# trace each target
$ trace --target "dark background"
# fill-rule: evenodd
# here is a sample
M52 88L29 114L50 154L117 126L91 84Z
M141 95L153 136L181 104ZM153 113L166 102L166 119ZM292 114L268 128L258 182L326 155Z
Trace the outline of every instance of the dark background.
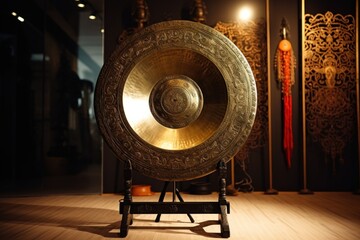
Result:
M59 119L62 115L60 109L61 96L74 90L73 86L67 89L61 77L68 79L75 67L78 58L96 73L102 67L93 60L91 54L79 55L82 48L77 41L79 30L79 15L73 1L39 0L8 0L0 10L1 69L0 74L1 114L0 123L3 142L1 146L1 192L19 192L34 193L34 187L39 192L89 192L118 193L123 191L123 162L116 159L106 143L101 144L101 137L92 118L90 143L67 144L65 149L56 145L59 132ZM292 89L294 148L291 168L287 168L282 148L282 124L281 93L272 67L270 68L271 88L272 156L272 187L279 191L297 191L303 188L302 146L301 67L301 1L271 0L269 8L270 32L269 38L271 67L280 37L281 19L286 18L290 28L290 38L298 64L296 70L295 84ZM344 163L338 165L336 174L333 173L331 164L327 164L319 143L313 142L307 136L307 187L314 191L353 191L359 188L359 164L357 134L355 131L344 153ZM134 1L126 0L108 0L104 1L92 0L93 7L100 10L105 31L103 44L105 61L116 47L119 36L126 29L133 26L131 11ZM266 1L205 0L207 8L207 20L206 24L213 27L218 21L227 22L234 21L234 15L239 6L245 3L251 3L256 9L255 18L266 18ZM188 12L194 2L190 0L171 1L163 0L147 0L150 15L148 24L169 20L190 18ZM255 191L264 191L269 188L269 151L267 142L264 147L251 152L246 168ZM355 0L347 1L306 1L306 13L314 14L329 11L336 13L355 15ZM65 172L50 172L47 167L50 154L63 157L67 163ZM135 173L134 184L151 184L154 191L160 191L164 183ZM179 183L181 190L187 190L189 182L200 181L209 182L212 189L217 190L217 177L215 173L202 179ZM22 10L28 21L25 25L21 25L8 13L15 7ZM50 57L50 61L30 62L30 54L35 53L45 53ZM235 175L240 174L240 168L237 164ZM96 169L94 173L88 169ZM96 78L90 80L96 83ZM58 91L63 86L63 91Z

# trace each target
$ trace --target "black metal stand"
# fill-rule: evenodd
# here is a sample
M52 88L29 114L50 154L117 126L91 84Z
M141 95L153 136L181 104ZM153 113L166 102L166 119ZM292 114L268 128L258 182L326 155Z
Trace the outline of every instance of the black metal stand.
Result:
M227 216L230 212L230 204L226 199L226 165L225 161L220 161L218 165L219 177L219 197L217 202L184 202L176 187L174 185L174 192L181 202L175 202L175 195L173 195L173 202L163 202L167 186L166 184L160 197L159 202L133 202L131 194L132 178L132 169L131 162L129 159L125 164L124 174L125 192L124 199L120 201L120 214L122 214L122 219L120 227L120 237L126 237L128 233L129 227L133 221L133 214L158 214L155 221L159 222L161 214L187 214L192 222L194 221L190 214L212 214L219 213L219 221L221 233L221 237L226 238L230 237L230 231Z

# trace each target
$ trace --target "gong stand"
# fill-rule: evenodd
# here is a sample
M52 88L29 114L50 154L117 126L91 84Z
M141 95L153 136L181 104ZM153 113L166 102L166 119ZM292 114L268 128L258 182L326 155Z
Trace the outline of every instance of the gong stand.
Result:
M129 227L133 222L133 214L158 214L158 220L160 220L160 214L187 214L192 221L191 213L196 214L219 214L219 221L221 232L221 237L226 238L230 237L230 233L229 224L227 218L227 214L230 214L230 204L226 199L226 163L222 159L218 164L217 169L219 173L219 197L217 202L184 202L179 194L176 193L176 187L174 190L181 202L163 202L163 198L158 200L160 202L133 202L131 193L132 181L132 169L131 160L125 161L124 176L125 190L124 199L120 200L120 214L122 214L122 219L120 227L120 237L124 238L128 235Z

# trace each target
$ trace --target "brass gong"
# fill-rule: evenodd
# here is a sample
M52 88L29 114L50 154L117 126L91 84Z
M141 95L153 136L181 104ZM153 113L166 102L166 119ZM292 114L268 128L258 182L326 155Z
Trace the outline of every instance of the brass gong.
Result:
M163 22L146 27L128 38L117 47L102 68L96 85L95 98L95 110L98 125L105 140L119 160L131 160L133 168L147 176L166 181L179 181L197 178L215 171L220 159L228 162L245 142L251 130L255 117L257 100L255 80L249 65L242 53L231 41L219 32L203 24L189 21L176 20Z

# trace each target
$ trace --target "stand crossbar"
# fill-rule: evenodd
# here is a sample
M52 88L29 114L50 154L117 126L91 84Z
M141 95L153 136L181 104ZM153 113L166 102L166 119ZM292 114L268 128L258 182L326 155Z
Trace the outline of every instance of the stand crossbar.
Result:
M221 212L221 207L218 202L131 202L133 203L120 202L120 213L123 214L127 206L131 206L130 210L130 214L180 214L178 213L185 214L198 214L202 213L205 214L213 214ZM230 213L230 205L228 201L225 206L226 206L228 215Z

